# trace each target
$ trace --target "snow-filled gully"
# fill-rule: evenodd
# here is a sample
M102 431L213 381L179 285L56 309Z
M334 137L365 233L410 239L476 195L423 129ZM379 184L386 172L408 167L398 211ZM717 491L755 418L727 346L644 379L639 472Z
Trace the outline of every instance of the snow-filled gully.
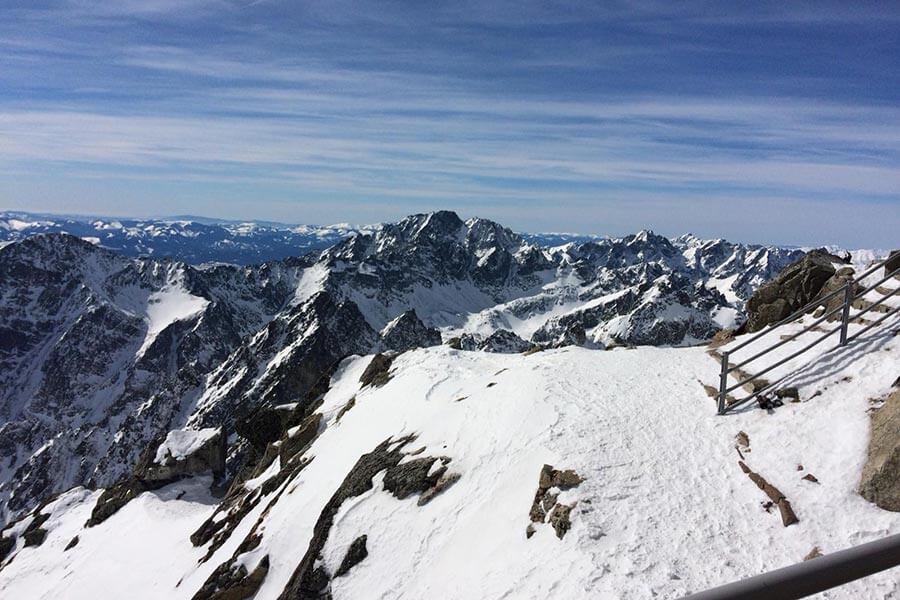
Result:
M399 500L383 490L383 473L373 477L374 488L341 504L322 550L321 563L333 574L353 541L366 534L368 557L331 583L333 598L671 598L800 561L816 546L825 553L900 532L900 515L872 506L855 492L867 446L869 400L887 393L900 365L900 337L881 337L876 348L849 361L834 357L797 379L802 401L767 412L749 408L721 418L700 383L715 383L718 367L703 348L646 348L599 351L573 347L524 355L498 355L439 347L405 353L394 362L392 379L381 388L359 388L358 380L370 357L349 358L337 373L320 409L328 425L307 453L315 458L291 481L265 516L260 545L239 559L250 570L266 555L271 565L255 599L277 599L306 550L323 507L359 458L389 437L417 434L406 450L424 447L423 456L446 456L459 481L423 507L413 498ZM202 515L212 514L213 506L149 494L95 528L77 531L82 541L68 552L62 552L88 511L76 502L40 548L24 550L0 572L0 596L7 598L103 598L104 577L168 582L161 587L134 590L133 598L191 598L216 566L228 559L275 493L263 500L208 563L196 565L205 550L192 548L188 538ZM525 535L542 465L576 471L585 481L560 493L558 501L573 506L570 530L561 540L549 524L537 524L532 538ZM743 430L750 442L742 451L747 465L781 490L793 505L800 523L784 528L777 509L765 511L766 497L739 467L734 437ZM131 537L147 536L145 567L158 573L114 573L88 567L117 561L116 531L127 521ZM887 572L824 594L829 598L886 598L900 592L897 579ZM184 513L161 529L159 515ZM354 405L337 421L338 412L355 396ZM812 473L819 483L802 479Z

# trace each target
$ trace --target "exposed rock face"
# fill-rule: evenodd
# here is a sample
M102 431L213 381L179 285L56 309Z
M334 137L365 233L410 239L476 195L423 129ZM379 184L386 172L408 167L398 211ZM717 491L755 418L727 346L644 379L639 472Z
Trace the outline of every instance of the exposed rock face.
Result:
M819 250L810 252L800 260L788 266L772 281L760 287L747 302L748 317L742 332L756 332L768 325L779 322L817 297L825 285L836 273L834 263L841 262L840 258Z
M367 546L366 548L367 536L363 535L355 539L350 545L341 563L335 573L335 577L339 577L344 575L368 556Z
M479 348L485 352L506 353L510 354L523 352L531 348L532 344L524 340L514 333L507 330L501 329L496 331L486 338L479 344Z
M243 564L236 565L232 568L220 568L215 571L193 597L193 600L248 600L254 597L262 584L269 570L269 556L264 556L251 573Z
M394 356L389 354L383 354L379 353L374 356L360 377L360 382L363 387L368 386L374 386L379 387L385 384L390 378L389 372Z
M107 486L127 475L143 450L156 436L185 424L179 419L197 399L207 374L213 371L242 341L275 314L290 297L305 264L298 261L252 268L220 267L202 271L180 263L142 259L128 259L69 235L36 236L0 249L0 383L0 453L8 460L0 486L0 520L5 520L37 504L39 500L76 485Z
M189 434L200 436L201 432L174 431L158 439L146 449L135 466L131 476L104 490L97 502L86 525L93 526L103 522L117 512L130 501L144 492L156 490L181 479L209 472L214 475L214 483L222 477L225 471L226 447L224 433L220 430L214 430L192 444L184 444L181 448L172 441L179 436L173 434Z
M194 430L173 430L157 445L154 453L145 453L135 467L134 476L147 483L154 482L170 483L179 479L208 472L212 473L216 478L220 478L225 474L226 452L226 442L224 432L219 428L200 431ZM187 447L178 448L179 443ZM184 450L184 454L179 453Z
M419 318L414 310L410 309L389 323L381 333L382 343L385 348L397 352L402 352L416 348L440 345L442 341L440 332L436 329L427 327Z
M280 439L287 425L285 412L270 406L260 406L255 408L246 416L237 420L235 424L235 430L237 434L247 441L256 452L261 455L269 444Z
M2 562L9 554L15 546L16 541L14 537L0 536L0 562Z
M900 389L888 396L882 407L872 413L871 422L871 434L867 460L864 466L859 491L862 496L885 510L900 511L900 434Z
M482 351L496 353L506 353L510 354L519 353L529 350L533 345L509 330L499 329L486 337L467 333L448 341L449 345L455 349L469 351Z
M438 459L428 457L414 459L401 464L393 465L386 470L383 487L399 499L404 499L414 494L421 494L435 486L447 469L446 465L450 459L445 457ZM436 462L440 460L440 466L433 468Z

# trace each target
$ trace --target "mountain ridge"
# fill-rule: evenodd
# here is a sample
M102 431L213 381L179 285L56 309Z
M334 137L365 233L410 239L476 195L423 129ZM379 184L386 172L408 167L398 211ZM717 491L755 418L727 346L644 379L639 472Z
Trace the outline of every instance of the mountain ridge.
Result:
M0 377L1 446L9 459L0 468L0 499L5 519L31 507L47 495L78 484L104 487L124 476L153 437L181 426L231 428L258 406L302 402L321 377L346 356L380 348L425 346L437 343L434 327L446 338L474 336L473 346L500 352L571 344L599 347L627 344L692 344L739 320L746 289L767 280L801 252L716 242L714 247L694 242L677 243L647 231L617 240L600 240L543 249L497 223L483 219L463 220L449 210L417 215L351 236L319 252L246 266L222 265L201 268L172 259L130 258L66 234L39 234L0 248ZM228 473L234 475L252 451L236 441L229 445ZM401 332L385 329L390 322L407 313Z

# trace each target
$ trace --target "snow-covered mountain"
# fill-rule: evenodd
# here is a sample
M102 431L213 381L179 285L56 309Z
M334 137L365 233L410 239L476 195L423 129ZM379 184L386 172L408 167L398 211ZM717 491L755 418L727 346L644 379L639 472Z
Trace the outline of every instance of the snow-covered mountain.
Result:
M447 342L454 347L510 352L574 344L588 346L692 344L741 319L741 307L751 291L801 254L797 251L684 238L669 240L646 231L621 239L607 239L548 248L536 246L496 223L481 219L462 220L451 211L414 216L352 236L321 252L256 265L200 267L164 259L130 258L70 235L48 234L29 237L0 248L0 449L0 504L5 520L74 485L107 487L128 474L152 440L179 427L237 429L262 406L307 405L315 399L317 387L344 357L378 351L400 351ZM228 437L227 477L264 450L233 434Z
M164 219L116 219L93 217L75 217L17 212L0 212L0 246L38 234L55 233L66 233L131 257L147 256L173 259L191 264L212 263L228 263L246 265L298 256L307 252L324 249L353 234L372 228L338 224L329 226L289 225L267 222L247 222L221 221L189 216Z

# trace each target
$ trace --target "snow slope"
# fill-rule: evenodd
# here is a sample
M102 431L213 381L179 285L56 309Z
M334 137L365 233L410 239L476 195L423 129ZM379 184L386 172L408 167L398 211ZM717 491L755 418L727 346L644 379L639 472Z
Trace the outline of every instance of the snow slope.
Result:
M719 367L703 348L645 348L601 351L570 347L521 356L455 351L445 346L403 353L394 361L391 380L381 388L360 388L359 378L370 357L349 358L338 370L320 408L325 428L306 453L310 464L266 494L207 563L196 564L206 548L191 548L187 538L215 508L188 482L146 494L94 529L80 529L97 496L74 490L67 506L54 507L47 539L41 547L22 549L0 571L0 596L7 598L105 598L127 589L129 598L191 598L218 564L227 561L258 519L261 542L235 558L250 571L267 555L271 566L255 599L277 599L304 554L321 511L359 457L390 437L417 434L404 450L425 449L417 456L450 457L449 472L461 475L457 483L422 507L414 496L400 501L383 490L384 471L374 476L372 489L342 502L321 553L321 564L333 574L352 540L367 534L368 557L330 585L334 598L671 598L799 561L816 546L826 553L900 532L900 514L882 511L855 493L866 450L869 400L888 392L900 365L900 339L885 330L867 335L857 346L827 356L795 377L802 401L767 412L750 407L721 418L700 383L715 383ZM580 473L585 482L561 494L558 501L574 505L571 530L560 540L549 524L539 524L530 540L524 533L543 464ZM750 437L746 463L785 493L801 522L785 529L777 513L763 510L764 495L738 467L734 437L741 430ZM896 573L884 573L821 595L826 598L888 598L900 593ZM256 488L279 471L279 460L248 487ZM75 534L81 541L66 553L62 549ZM818 484L801 479L808 472L818 477Z

